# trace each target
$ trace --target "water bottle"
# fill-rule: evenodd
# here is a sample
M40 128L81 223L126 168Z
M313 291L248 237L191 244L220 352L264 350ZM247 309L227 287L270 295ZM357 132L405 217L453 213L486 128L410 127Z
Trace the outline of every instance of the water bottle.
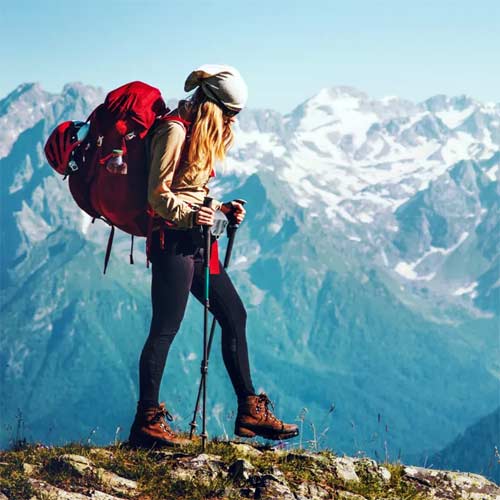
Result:
M77 137L78 142L83 142L83 141L86 137L90 129L90 123L88 122L75 121L74 124L77 129L76 135Z
M110 172L114 174L118 174L125 175L127 174L127 163L123 161L123 151L120 149L114 149L111 157L106 164L106 169Z

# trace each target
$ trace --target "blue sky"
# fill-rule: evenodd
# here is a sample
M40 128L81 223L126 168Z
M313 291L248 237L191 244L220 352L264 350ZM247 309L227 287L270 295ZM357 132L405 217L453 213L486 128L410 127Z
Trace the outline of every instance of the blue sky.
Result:
M66 82L79 81L109 89L131 80L139 79L160 87L165 96L180 98L184 79L191 70L202 63L229 63L240 69L250 87L250 107L271 107L285 113L324 87L339 85L352 85L374 97L393 95L420 100L439 93L455 95L464 93L485 101L500 102L500 2L492 0L463 1L459 0L409 1L313 0L303 1L284 0L250 1L204 0L190 2L171 0L47 0L43 2L28 0L2 0L0 12L0 97L4 96L22 82L39 81L46 90L58 92Z

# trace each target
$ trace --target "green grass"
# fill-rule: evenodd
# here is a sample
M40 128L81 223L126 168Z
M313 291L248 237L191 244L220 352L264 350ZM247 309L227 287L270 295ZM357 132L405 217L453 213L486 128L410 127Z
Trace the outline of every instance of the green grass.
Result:
M9 461L2 453L0 456L1 463L0 468L0 491L6 495L11 500L25 500L33 497L34 491L29 482L27 476L24 471L22 459L16 456L10 457Z
M176 469L182 461L200 455L200 444L196 443L174 449L169 448L158 451L144 449L132 450L122 443L100 448L73 443L58 447L50 447L34 444L21 443L9 451L0 452L0 491L13 500L26 500L35 494L22 464L29 464L34 467L30 477L45 481L60 488L85 494L94 489L113 494L96 473L79 474L59 457L64 454L76 454L89 458L95 465L129 479L137 481L140 498L145 500L170 499L186 500L219 499L230 500L241 498L238 488L250 486L246 481L237 481L218 473L187 478L177 475ZM420 500L427 498L411 484L404 480L404 473L402 464L382 464L391 472L391 479L386 482L360 465L358 472L361 482L343 481L334 475L333 462L336 456L333 451L327 450L312 454L309 450L299 449L277 451L261 445L257 447L262 453L255 455L243 455L226 441L214 439L207 443L206 453L219 456L226 470L237 458L244 458L261 474L276 474L276 468L282 473L292 491L298 491L301 484L308 482L325 489L335 496L335 492L342 490L359 494L370 500L379 498L413 500Z
M403 480L404 466L400 464L394 464L384 463L383 466L388 469L391 474L390 480L386 483L380 478L361 469L357 473L360 478L360 482L347 482L344 486L347 490L361 495L370 500L375 500L381 498L399 500L424 500L428 497L421 493L414 485Z

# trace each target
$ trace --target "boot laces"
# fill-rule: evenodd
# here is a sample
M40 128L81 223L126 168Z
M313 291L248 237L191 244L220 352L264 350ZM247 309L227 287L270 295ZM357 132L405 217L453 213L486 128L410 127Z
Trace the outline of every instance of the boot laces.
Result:
M159 422L161 429L168 433L172 432L169 426L165 420L173 421L173 417L167 409L162 405L160 405L151 420L151 423L155 423Z
M262 393L258 396L258 408L260 409L261 405L265 406L264 407L264 418L266 419L273 420L277 422L281 422L280 420L276 418L276 417L269 408L270 405L273 411L275 410L274 405L267 395L268 394Z

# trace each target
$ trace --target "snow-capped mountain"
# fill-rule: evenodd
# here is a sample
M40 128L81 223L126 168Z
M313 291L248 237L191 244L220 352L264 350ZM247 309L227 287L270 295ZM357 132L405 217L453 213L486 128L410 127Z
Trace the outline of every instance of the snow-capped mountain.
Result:
M247 219L239 231L230 271L248 309L248 340L255 385L268 391L284 418L291 419L306 407L305 435L341 452L412 454L440 451L460 432L499 406L499 222L500 104L484 104L467 97L435 96L419 104L393 97L376 100L350 87L335 87L322 90L285 116L271 110L243 111L235 129L236 141L226 162L220 166L211 191L219 198L243 197L249 201ZM107 277L100 274L108 227L90 222L71 199L65 182L49 168L43 155L43 142L58 121L85 118L104 97L104 91L76 83L65 86L61 94L48 94L37 85L24 84L0 101L0 171L2 246L1 292L3 333L0 342L0 390L4 419L12 425L17 407L22 411L31 437L51 440L78 439L98 426L97 442L112 439L117 426L129 426L137 395L137 363L149 320L148 272L143 266L143 245L136 246L136 266L128 266L129 239L118 236ZM201 310L192 303L168 363L163 393L184 427L190 415L199 368ZM217 351L211 365L211 433L231 432L232 391ZM110 395L105 402L96 389L102 383ZM4 446L12 434L5 427L0 435ZM193 395L185 401L187 386Z
M0 158L5 157L9 152L20 133L32 127L42 119L52 122L56 122L68 112L77 114L85 119L87 111L99 103L103 96L102 89L95 88L77 83L67 84L60 95L52 94L43 90L39 83L28 83L20 85L0 102Z
M394 97L374 101L363 93L348 87L324 89L283 118L271 111L248 113L241 119L236 148L232 153L231 170L240 177L256 172L272 172L275 181L287 187L280 192L288 195L287 202L304 208L308 218L318 218L324 227L336 232L336 245L370 258L405 287L428 294L430 290L461 304L478 298L481 274L498 265L493 255L498 254L499 241L492 229L498 229L498 169L500 161L500 104L481 104L465 96L452 98L437 96L417 104ZM466 247L477 247L477 233L488 232L490 255L475 266L464 265L459 273L450 273L449 262ZM475 304L484 307L492 300L476 300ZM498 281L493 281L495 292L498 299Z

